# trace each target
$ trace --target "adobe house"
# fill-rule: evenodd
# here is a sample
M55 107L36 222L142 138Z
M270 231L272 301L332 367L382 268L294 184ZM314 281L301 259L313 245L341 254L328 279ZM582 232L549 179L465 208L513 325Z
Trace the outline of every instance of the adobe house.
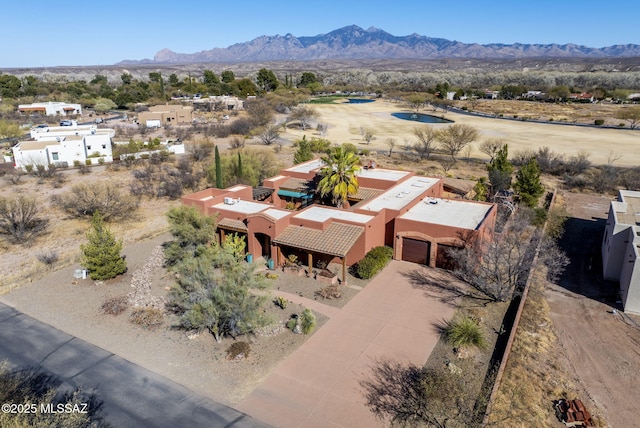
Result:
M359 189L357 193L348 197L351 204L348 210L317 204L316 187L323 162L316 159L283 170L276 176L264 180L263 186L253 189L242 184L225 189L207 189L181 198L185 205L197 207L204 214L217 216L218 231L216 239L223 239L228 233L236 233L246 237L248 255L273 259L278 267L284 263L287 256L294 254L311 272L316 261L337 262L342 265L342 281L346 279L346 267L359 261L374 247L388 245L394 249L394 258L411 261L435 267L447 267L446 248L461 245L460 235L471 233L481 237L487 237L495 223L497 209L494 204L443 199L443 179L416 175L412 172L369 167L358 172Z
M149 111L138 113L138 123L148 126L160 126L186 124L190 124L193 119L193 107L191 106L176 105L172 104L167 104L149 107Z

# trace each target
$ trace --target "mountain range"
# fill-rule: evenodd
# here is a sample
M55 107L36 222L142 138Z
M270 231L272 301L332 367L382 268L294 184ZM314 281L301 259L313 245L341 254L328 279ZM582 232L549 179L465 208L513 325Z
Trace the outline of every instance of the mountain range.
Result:
M601 48L596 48L573 44L506 44L496 43L488 44L468 43L424 36L415 33L407 36L396 36L377 28L362 29L354 24L321 35L298 37L291 34L259 37L247 42L234 44L226 48L216 48L195 53L177 53L165 48L156 54L153 60L123 61L117 65L133 64L210 63L272 61L301 61L355 59L408 59L412 60L454 58L483 59L552 58L605 58L640 57L640 45L633 44L617 45Z

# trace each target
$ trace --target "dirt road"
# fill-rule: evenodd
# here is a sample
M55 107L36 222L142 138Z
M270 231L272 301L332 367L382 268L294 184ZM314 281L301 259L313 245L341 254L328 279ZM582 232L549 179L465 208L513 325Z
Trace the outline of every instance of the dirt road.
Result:
M618 308L614 283L602 281L600 254L599 250L608 206L608 199L595 195L564 194L571 217L567 223L565 235L561 244L571 258L571 265L557 286L548 288L546 295L550 308L550 316L553 322L559 342L566 352L569 361L558 361L575 374L575 381L598 407L609 426L623 428L637 426L637 416L640 412L640 402L637 394L640 369L640 325L638 318L631 318L614 309Z

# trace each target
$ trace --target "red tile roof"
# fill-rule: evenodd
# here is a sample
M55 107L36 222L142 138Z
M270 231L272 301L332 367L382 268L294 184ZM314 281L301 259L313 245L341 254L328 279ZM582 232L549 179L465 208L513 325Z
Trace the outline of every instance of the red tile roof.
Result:
M221 227L225 229L229 229L237 231L246 233L248 230L247 226L240 220L231 219L225 218L227 219L223 219L218 222L218 227Z
M341 257L345 257L359 238L364 232L364 227L335 222L333 222L325 230L321 230L300 226L289 225L273 242L277 244L298 248L319 253Z

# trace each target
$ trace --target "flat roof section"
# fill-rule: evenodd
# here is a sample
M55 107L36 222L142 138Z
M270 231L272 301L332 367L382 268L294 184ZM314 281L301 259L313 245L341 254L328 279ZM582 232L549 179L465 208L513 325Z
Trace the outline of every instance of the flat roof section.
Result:
M361 177L396 182L410 174L410 172L406 171L392 170L376 168L368 169L362 168L356 176Z
M19 142L19 144L13 147L23 150L43 150L48 147L61 146L61 142L54 139L53 140L37 141L25 141Z
M477 229L493 206L492 205L466 201L452 200L437 198L425 198L416 205L398 218L404 219L473 230Z
M624 204L625 211L617 211L617 217L620 224L640 225L640 191L620 190L619 193Z
M321 159L316 159L311 161L296 165L290 168L286 169L286 171L297 172L308 173L324 166L324 164Z
M254 202L235 199L232 199L233 203L229 204L222 202L212 206L212 208L246 214L252 214L264 211L272 207L268 204Z
M438 183L441 180L437 178L415 176L393 187L360 207L360 209L375 212L379 212L386 208L396 210L400 210L416 198L420 196L425 191Z
M317 222L321 223L329 219L343 220L364 224L370 221L374 217L368 215L355 213L348 211L344 211L336 209L332 209L319 206L312 206L304 210L294 216L295 218Z
M282 210L276 209L274 208L270 208L266 210L262 212L262 213L267 215L275 219L280 219L292 214L292 211Z

